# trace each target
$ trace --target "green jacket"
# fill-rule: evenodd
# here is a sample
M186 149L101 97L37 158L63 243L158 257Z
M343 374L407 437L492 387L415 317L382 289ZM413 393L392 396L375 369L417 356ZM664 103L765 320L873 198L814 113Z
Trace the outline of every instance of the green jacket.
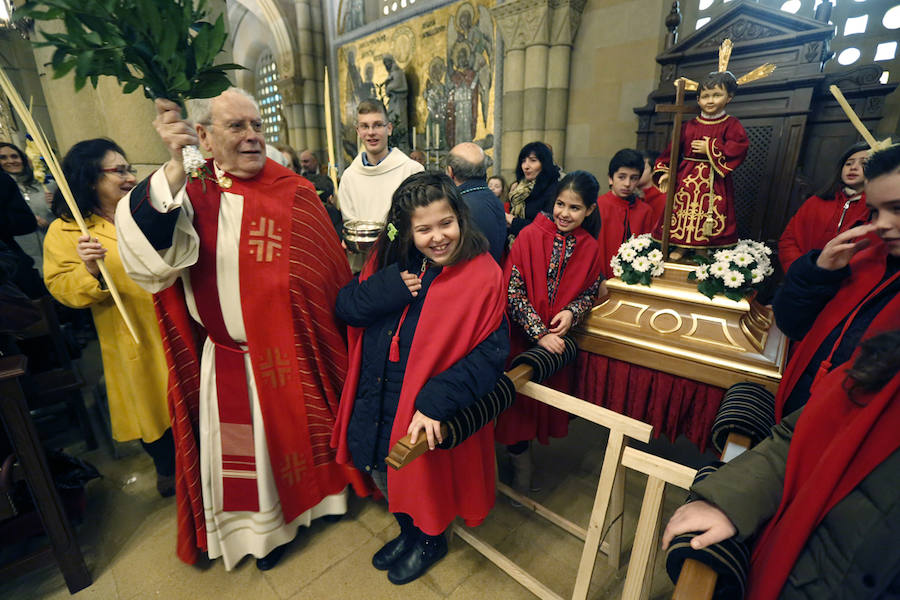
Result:
M873 471L849 494L836 505L813 531L798 558L779 597L785 600L817 600L838 599L855 600L900 598L900 451L894 453ZM781 500L788 449L801 409L793 413L772 429L771 436L692 487L694 494L716 505L726 513L738 531L737 538L743 541L760 532L766 523L776 512Z

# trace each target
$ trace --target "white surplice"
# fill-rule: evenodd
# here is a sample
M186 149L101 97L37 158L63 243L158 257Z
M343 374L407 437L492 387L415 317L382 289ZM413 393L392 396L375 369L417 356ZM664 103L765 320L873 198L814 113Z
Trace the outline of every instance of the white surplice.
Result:
M292 540L299 526L308 526L313 519L326 515L340 515L346 512L347 490L327 497L290 523L285 523L268 454L261 411L249 355L244 354L245 370L252 414L260 512L226 512L222 510L222 461L215 375L215 345L207 338L202 351L200 392L200 466L209 558L223 557L225 567L228 571L247 554L262 558L276 547ZM171 247L161 252L152 247L131 216L129 194L120 201L116 213L119 250L127 272L140 285L153 294L170 286L180 277L183 281L188 309L193 319L201 323L191 287L189 268L198 260L199 238L192 224L193 210L184 187L172 196L162 167L151 177L150 202L160 212L170 212L181 207ZM239 244L243 205L243 197L223 191L219 215L216 254L217 286L223 318L231 339L244 345L246 337L240 302L239 271Z

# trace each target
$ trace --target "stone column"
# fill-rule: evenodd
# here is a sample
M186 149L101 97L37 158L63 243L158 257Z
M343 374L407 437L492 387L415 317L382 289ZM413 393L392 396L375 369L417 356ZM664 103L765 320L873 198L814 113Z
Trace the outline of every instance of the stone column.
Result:
M323 97L324 91L324 27L321 0L296 0L294 4L296 12L297 26L296 38L298 45L298 71L302 83L300 100L302 107L303 123L305 146L297 146L298 150L309 148L324 158L323 151L325 144L325 131Z
M541 137L544 129L543 109L546 105L546 96L544 92L549 38L547 28L548 0L516 0L499 5L491 11L498 24L504 42L503 73L502 118L503 130L501 136L502 159L500 172L508 178L514 177L518 152L523 144Z
M586 0L514 0L498 6L491 11L499 26L506 49L503 60L502 133L501 138L502 156L501 171L506 176L513 176L519 151L524 144L534 141L544 141L552 146L556 155L562 157L565 151L571 50Z
M550 47L548 58L546 86L546 107L543 140L552 146L557 163L562 164L565 151L568 110L570 63L572 46L587 0L558 0L553 8L551 16Z
M308 141L307 132L304 126L305 120L301 98L302 81L295 76L278 79L277 84L281 96L287 128L287 137L284 141L299 151L306 147Z

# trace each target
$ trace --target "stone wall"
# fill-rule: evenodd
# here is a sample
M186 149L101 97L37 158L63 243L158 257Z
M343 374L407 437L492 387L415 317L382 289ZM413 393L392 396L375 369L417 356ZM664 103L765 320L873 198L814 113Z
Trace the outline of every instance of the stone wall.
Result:
M645 104L647 95L655 88L659 73L655 58L664 48L665 27L663 21L671 6L670 0L587 0L572 51L569 85L567 133L564 156L560 162L565 170L586 169L597 175L604 191L609 160L618 149L635 146L638 121L632 109ZM546 110L555 110L551 105ZM554 148L556 155L561 150Z

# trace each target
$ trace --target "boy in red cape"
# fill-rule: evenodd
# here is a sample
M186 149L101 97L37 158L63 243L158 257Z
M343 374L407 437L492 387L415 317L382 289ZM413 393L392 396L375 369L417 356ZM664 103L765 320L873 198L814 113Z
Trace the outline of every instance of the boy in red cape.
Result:
M616 153L610 161L608 169L610 190L597 199L597 209L601 227L598 242L600 246L604 277L609 278L613 276L610 260L616 255L622 243L631 237L651 232L655 224L652 206L637 197L636 192L645 164L643 156L634 149L622 149Z
M894 328L900 321L900 144L871 155L866 164L866 202L870 211L870 223L847 230L828 242L822 251L813 251L794 261L773 303L777 325L792 338L800 341L786 369L776 396L776 420L802 406L809 397L809 391L814 381L846 362L861 341L879 332Z
M509 298L508 315L515 324L512 328L511 345L512 357L537 344L551 352L562 353L564 349L563 335L589 313L603 286L602 261L599 244L595 238L598 226L596 199L599 185L595 177L586 171L575 171L567 175L559 184L552 217L544 213L538 214L533 223L522 230L512 247L505 266ZM522 395L517 395L515 403L498 418L496 436L498 441L508 446L514 470L514 487L523 492L532 487L531 470L530 440L537 438L541 443L547 444L550 437L565 437L568 432L569 414ZM572 388L573 368L564 368L545 383L565 393Z
M370 475L385 496L402 532L373 555L373 566L387 571L390 582L400 585L415 580L447 553L443 532L457 515L471 526L479 525L493 506L495 495L493 427L489 425L454 448L434 450L440 440L440 423L490 391L501 373L509 350L508 329L504 316L506 297L500 268L487 252L487 240L472 226L466 205L452 181L443 174L421 173L408 177L394 193L386 229L381 234L361 275L339 291L335 311L349 326L350 366L341 399L339 416L332 439L339 464L352 464ZM406 434L427 436L431 450L400 470L388 470L384 461L391 447Z

